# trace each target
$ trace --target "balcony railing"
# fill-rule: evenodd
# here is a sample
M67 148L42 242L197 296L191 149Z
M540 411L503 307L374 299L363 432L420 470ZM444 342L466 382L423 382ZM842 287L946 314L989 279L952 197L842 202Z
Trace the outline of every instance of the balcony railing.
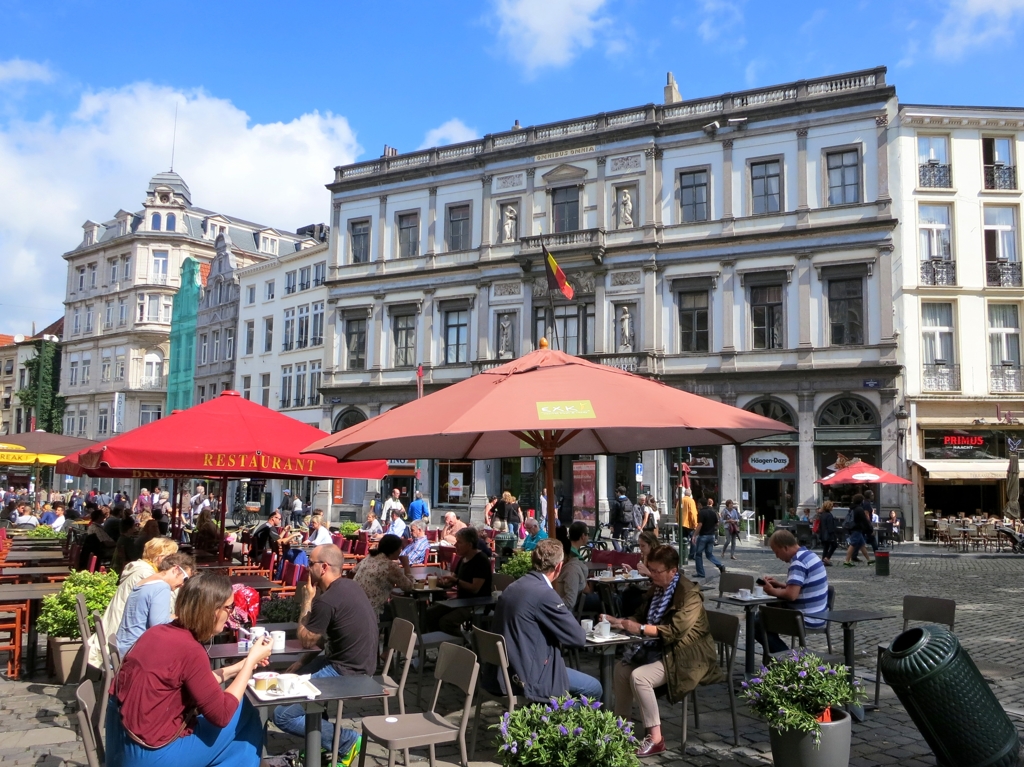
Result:
M961 387L960 378L960 366L945 364L924 364L923 369L923 390L931 392L952 391L959 391Z
M308 340L300 337L296 343L296 348L301 349L306 348L308 344Z
M1010 364L1008 365L995 365L990 367L990 393L1015 392L1019 392L1024 391L1024 371L1021 367Z
M985 189L996 190L1017 190L1016 173L1015 166L1000 164L984 165L984 183Z
M280 405L281 409L286 409L291 407L291 398L282 398L280 401Z
M166 377L161 375L162 376L143 376L140 381L140 388L144 390L157 390L166 388Z
M294 406L297 408L305 407L305 400L304 396L300 395L296 395L294 402Z
M285 289L285 293L289 295L295 293L296 291L296 286L294 285L286 285Z
M628 372L642 374L653 374L655 370L654 359L649 353L606 353L604 354L593 354L581 355L588 361L620 369Z
M306 282L300 283L299 288L300 290L304 291L309 289L310 287L310 282Z
M922 188L951 188L951 165L947 164L931 163L927 163L919 165L919 186Z
M325 282L325 278L321 277L314 278L313 285L313 286L317 287L323 285Z
M291 351L295 344L291 341L284 341L282 344L283 351Z
M310 346L318 346L323 344L323 338L320 336L312 336L310 339Z
M605 230L599 228L520 237L520 253L524 255L541 253L543 248L556 252L575 251L589 253L595 262L600 264L603 260L605 249Z
M956 286L956 265L954 261L950 260L931 259L921 262L921 284L933 286Z
M1020 262L998 261L986 263L986 269L987 285L991 287L1022 287L1022 266Z

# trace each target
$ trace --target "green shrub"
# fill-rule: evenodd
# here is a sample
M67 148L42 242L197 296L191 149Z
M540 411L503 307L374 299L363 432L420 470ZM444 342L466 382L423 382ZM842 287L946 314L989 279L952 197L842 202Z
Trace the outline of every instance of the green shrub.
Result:
M602 702L567 696L559 699L551 698L548 704L536 703L516 709L511 715L506 712L495 727L500 732L498 758L505 767L532 765L539 767L639 767L640 763L635 753L638 743L632 731L632 724L608 711L601 710Z
M345 521L340 526L340 534L346 536L355 534L360 531L360 526L358 522L350 521Z
M264 599L261 604L260 615L260 621L264 623L285 623L298 621L301 606L298 600L294 598L276 598L274 599Z
M39 525L27 533L26 537L30 538L47 539L61 539L66 537L66 534L62 531L54 530L50 525Z
M90 628L94 628L91 616L93 611L104 612L116 592L118 577L117 572L99 573L90 573L86 571L72 571L58 593L44 598L37 625L38 631L49 636L73 639L81 638L75 606L77 593L85 594Z
M513 556L502 565L500 569L501 573L515 577L520 577L531 571L532 567L532 553L528 551L519 550Z

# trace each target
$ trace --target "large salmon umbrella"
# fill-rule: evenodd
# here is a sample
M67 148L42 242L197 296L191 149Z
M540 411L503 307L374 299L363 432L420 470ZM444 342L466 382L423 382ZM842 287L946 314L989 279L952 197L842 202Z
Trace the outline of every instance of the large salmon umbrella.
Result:
M552 457L561 454L608 454L675 447L739 443L794 430L779 422L667 386L662 383L546 348L544 340L540 349L504 365L486 371L315 442L303 451L330 455L344 461L376 458L441 459L489 459L540 455L544 463L547 497L554 498ZM555 518L554 503L548 505L549 534L554 536Z
M827 486L845 484L912 484L911 481L885 471L862 461L857 461L815 482Z

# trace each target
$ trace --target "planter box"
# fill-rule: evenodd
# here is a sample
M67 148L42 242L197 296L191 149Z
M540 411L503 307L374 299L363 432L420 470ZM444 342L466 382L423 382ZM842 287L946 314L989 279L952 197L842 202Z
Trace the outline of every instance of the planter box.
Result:
M80 639L71 639L47 636L48 667L57 678L60 684L76 683L80 681L75 671L80 660L79 655L84 652L83 644Z
M849 767L851 740L851 717L845 710L832 707L833 722L821 724L821 736L820 745L816 748L813 734L790 730L783 733L770 727L770 738L774 767Z

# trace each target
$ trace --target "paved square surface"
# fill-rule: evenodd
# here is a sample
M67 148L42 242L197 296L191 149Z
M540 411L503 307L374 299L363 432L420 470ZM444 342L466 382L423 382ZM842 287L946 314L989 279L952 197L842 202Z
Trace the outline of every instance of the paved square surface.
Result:
M1024 556L971 554L953 555L932 547L907 544L892 551L890 577L877 576L865 563L855 568L831 567L827 573L837 592L836 608L878 609L900 615L904 594L953 598L957 601L956 632L1020 730L1024 731L1024 619L1020 608L1024 601ZM76 738L72 688L38 682L0 682L0 761L5 765L53 767L63 764L85 765L84 751ZM739 703L739 747L732 746L732 728L725 685L718 685L698 691L702 727L695 731L691 717L688 744L680 748L680 706L662 705L663 725L669 751L644 762L672 767L714 765L771 765L767 727ZM853 724L852 767L898 764L902 767L935 766L934 757L895 696L883 684L881 709L867 714L867 721ZM872 695L876 644L893 638L902 629L902 618L859 625L856 632L858 673ZM784 576L785 568L766 547L747 545L738 550L737 560L724 560L731 572ZM345 705L346 726L358 728L360 716L382 714L379 701ZM268 741L270 755L301 747L299 740L279 732L271 724ZM500 713L496 704L485 704L482 725L494 725ZM491 764L485 736L482 730L476 764ZM457 748L439 747L438 759L457 764ZM462 708L452 693L441 697L444 712ZM411 674L406 698L410 710L415 711L415 674ZM583 653L582 669L597 676L597 660ZM825 636L813 635L807 640L811 649L825 652ZM386 753L372 746L373 763L386 765ZM842 652L841 628L836 627L833 636L834 652ZM692 577L694 567L689 563L684 571ZM425 750L417 760L425 763Z

